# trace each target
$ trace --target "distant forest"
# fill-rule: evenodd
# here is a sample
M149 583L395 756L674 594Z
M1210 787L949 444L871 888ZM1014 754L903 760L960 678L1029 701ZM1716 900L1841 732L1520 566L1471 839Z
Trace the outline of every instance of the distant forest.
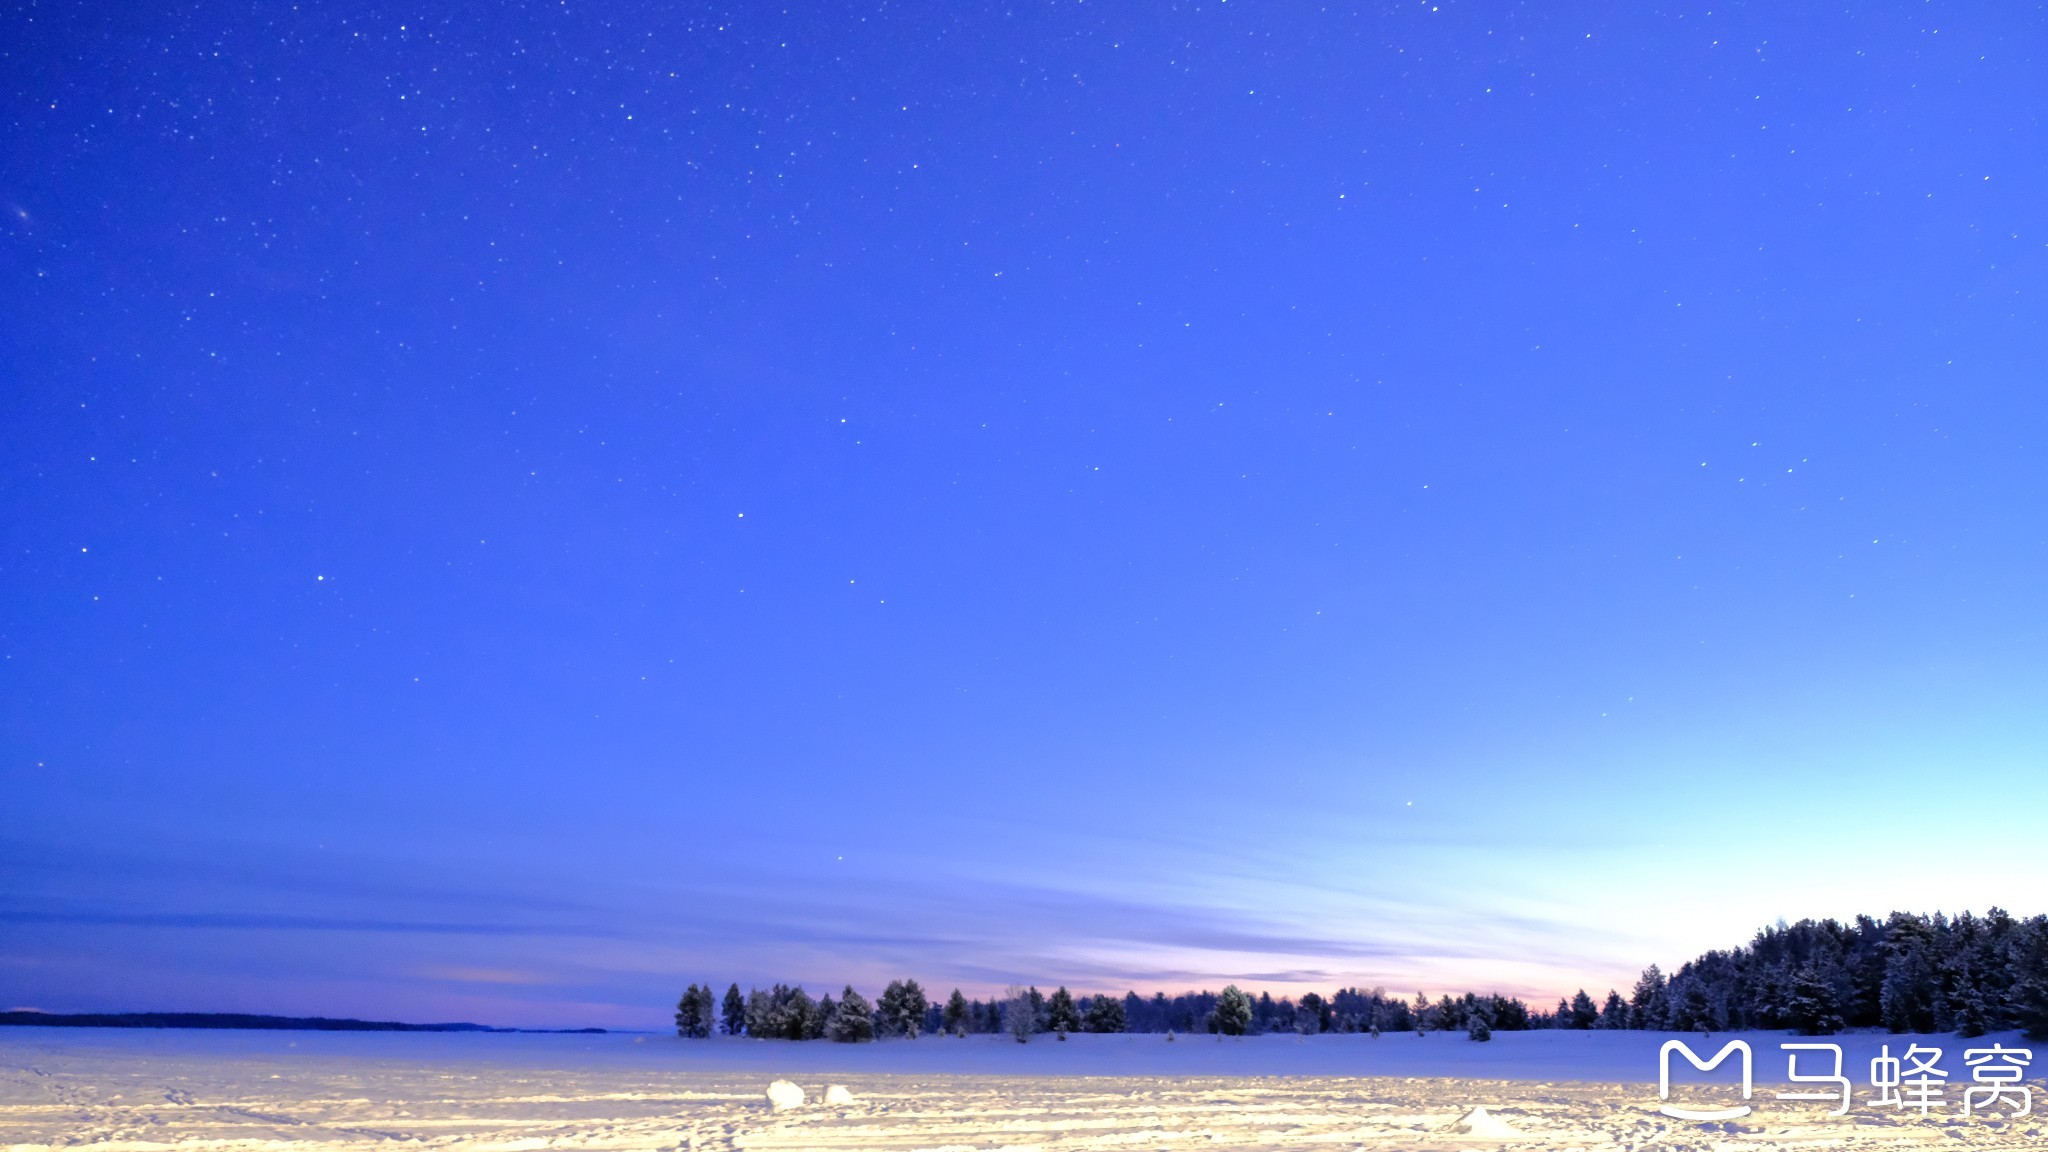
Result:
M1953 1032L1965 1037L2020 1027L2035 1039L2048 1039L2048 916L2020 920L1994 907L1985 916L1895 913L1883 920L1861 915L1848 925L1831 919L1768 927L1743 947L1704 953L1667 976L1652 964L1627 994L1612 989L1599 1001L1583 990L1546 1011L1497 995L1391 997L1382 988L1303 994L1297 999L1240 991L1075 996L1062 986L1047 994L1032 986L984 1002L955 990L942 1002L930 1001L916 980L896 980L872 1003L851 987L813 999L804 989L780 984L742 994L735 982L719 997L710 985L690 984L676 1010L678 1034L853 1041L928 1033L1007 1033L1022 1042L1040 1034L1095 1033L1361 1033L1462 1031L1475 1040L1490 1039L1492 1032L1543 1029L1698 1031L1789 1029L1816 1036L1851 1028L1884 1028L1894 1032Z
M366 1021L349 1018L301 1017L232 1013L185 1013L167 1012L62 1014L20 1009L0 1012L0 1026L298 1031L360 1031L602 1034L604 1028L546 1029L494 1027L471 1023L406 1023L386 1021Z

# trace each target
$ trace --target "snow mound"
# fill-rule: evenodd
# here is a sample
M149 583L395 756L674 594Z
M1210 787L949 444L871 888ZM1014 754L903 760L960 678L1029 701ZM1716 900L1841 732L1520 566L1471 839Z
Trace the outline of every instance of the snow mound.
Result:
M766 1093L773 1110L778 1111L804 1106L806 1098L804 1090L798 1085L787 1080L775 1080L769 1086Z
M1451 1130L1460 1134L1482 1138L1506 1139L1523 1135L1520 1131L1505 1121L1490 1114L1484 1106L1476 1106L1451 1126Z
M842 1085L834 1084L827 1087L824 1097L824 1103L830 1105L844 1105L854 1103L855 1098L848 1088Z

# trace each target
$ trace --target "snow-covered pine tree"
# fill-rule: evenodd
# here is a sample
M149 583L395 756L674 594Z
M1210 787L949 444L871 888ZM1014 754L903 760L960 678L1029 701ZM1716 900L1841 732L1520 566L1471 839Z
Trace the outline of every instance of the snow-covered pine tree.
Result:
M1072 1032L1081 1030L1082 1022L1080 1012L1067 988L1063 984L1047 999L1045 1011L1045 1030L1059 1032Z
M1837 1033L1843 1025L1839 1012L1838 998L1832 983L1816 965L1809 964L1798 971L1790 989L1786 1012L1790 1025L1804 1035L1823 1035ZM1691 1006L1688 1002L1681 1007L1689 1014Z
M745 1029L748 1035L759 1038L800 1040L816 1038L822 1034L823 1018L818 1006L800 986L793 987L777 983L767 993L757 989L750 992L744 1008Z
M1934 1031L1947 1032L1956 1029L1956 1014L1951 1000L1946 990L1938 989L1934 994L1932 1006L1932 1016Z
M1252 1018L1251 1002L1242 990L1233 984L1225 987L1218 997L1212 1014L1216 1030L1224 1035L1241 1036L1246 1033Z
M1123 1033L1127 1027L1126 1005L1136 999L1135 994L1123 999L1106 994L1096 996L1091 1000L1084 1022L1087 1031L1095 1033Z
M1975 987L1970 987L1963 994L1960 1005L1955 1015L1956 1033L1963 1038L1972 1038L1983 1036L1988 1030L1987 1022L1989 1014L1982 995Z
M2048 916L2035 916L2018 924L2013 930L2009 947L2013 962L2013 979L2011 987L2012 1012L2015 1020L2031 1040L2048 1040Z
M1916 942L1909 940L1888 942L1889 955L1885 958L1879 992L1881 1018L1885 1026L1894 1033L1926 1030L1932 1026L1929 989L1930 981L1924 957Z
M1711 1032L1719 1026L1715 1004L1704 980L1687 968L1682 968L1671 986L1674 996L1669 1021L1670 1028L1675 1031L1692 1031Z
M775 1039L800 1040L808 1038L813 1020L820 1020L817 1005L800 986L794 987L777 983L766 993L755 993L749 996L747 1028L750 1035ZM755 999L758 995L761 1002L757 1013Z
M1026 1043L1031 1035L1038 1030L1038 1005L1034 1002L1036 989L1027 990L1013 986L1007 992L1002 1012L1004 1025L1009 1033L1020 1043Z
M944 1030L949 1033L962 1034L966 1028L970 1009L968 1001L959 989L955 988L948 998L943 1010L942 1023Z
M916 1038L923 1025L927 1004L924 992L915 980L891 981L877 1003L877 1014L885 1034Z
M1466 1013L1465 1024L1469 1040L1479 1042L1489 1042L1492 1038L1493 1011L1490 998L1478 999Z
M750 990L745 1001L743 1023L747 1036L758 1038L784 1038L779 1026L780 1021L775 1008L774 991L766 992L756 988Z
M875 1038L874 1009L868 1000L848 985L844 989L835 1013L832 1017L825 1033L830 1040L845 1043L868 1041Z

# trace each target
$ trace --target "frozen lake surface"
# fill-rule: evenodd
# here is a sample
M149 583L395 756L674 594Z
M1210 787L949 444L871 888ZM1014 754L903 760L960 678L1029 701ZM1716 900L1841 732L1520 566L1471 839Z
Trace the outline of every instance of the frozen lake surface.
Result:
M1656 1083L1659 1046L1676 1036L1707 1057L1732 1035L1580 1031L1500 1032L1488 1043L1474 1043L1460 1033L1300 1036L1281 1034L1236 1038L1191 1033L1168 1042L1162 1034L1076 1035L1061 1043L1044 1034L1023 1045L1003 1034L846 1044L729 1039L687 1040L660 1034L544 1034L0 1028L0 1051L11 1063L22 1051L46 1048L77 1058L138 1059L156 1056L184 1059L404 1062L441 1065L482 1064L509 1069L579 1068L650 1072L757 1072L767 1076L836 1073L1158 1076L1409 1076ZM1881 1045L1897 1055L1912 1043L1944 1048L1956 1074L1962 1072L1962 1049L1997 1043L2041 1050L2041 1064L2048 1064L2048 1043L2030 1043L2014 1032L1966 1041L1952 1035L1914 1036L1868 1033L1811 1038L1785 1033L1741 1033L1755 1051L1757 1082L1783 1082L1786 1060L1777 1045L1822 1040L1841 1044L1850 1078L1862 1081Z
M1915 1042L1944 1048L1953 1081L1967 1083L1963 1047L2032 1045L2012 1034L1976 1039L1866 1035L1840 1037L1858 1105L1847 1117L1828 1118L1825 1106L1774 1100L1784 1069L1781 1034L1745 1034L1757 1055L1756 1111L1740 1120L1700 1124L1657 1115L1656 1059L1664 1034L1508 1032L1480 1045L1458 1034L1312 1037L1084 1036L1019 1045L1006 1037L932 1038L852 1046L622 1035L253 1032L0 1028L0 1146L45 1148L90 1143L113 1149L216 1148L252 1152L313 1152L405 1142L487 1152L550 1148L1083 1149L1163 1148L1580 1149L1977 1148L2048 1149L2043 1117L1962 1116L1953 1108L1926 1118L1865 1106L1869 1056L1884 1044L1896 1055ZM780 1077L805 1089L806 1106L772 1112L764 1090ZM1732 1088L1693 1088L1697 1099L1733 1100ZM1728 1038L1687 1038L1705 1056ZM828 1086L843 1085L851 1101L823 1104Z

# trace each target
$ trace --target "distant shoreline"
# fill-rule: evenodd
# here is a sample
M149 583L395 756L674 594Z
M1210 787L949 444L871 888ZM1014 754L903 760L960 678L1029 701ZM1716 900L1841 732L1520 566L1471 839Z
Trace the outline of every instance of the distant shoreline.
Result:
M444 1032L604 1034L604 1028L548 1029L497 1027L465 1022L443 1023L412 1023L317 1017L293 1017L255 1014L153 1012L131 1013L49 1013L33 1011L0 1011L0 1026L81 1027L179 1029L356 1032Z

